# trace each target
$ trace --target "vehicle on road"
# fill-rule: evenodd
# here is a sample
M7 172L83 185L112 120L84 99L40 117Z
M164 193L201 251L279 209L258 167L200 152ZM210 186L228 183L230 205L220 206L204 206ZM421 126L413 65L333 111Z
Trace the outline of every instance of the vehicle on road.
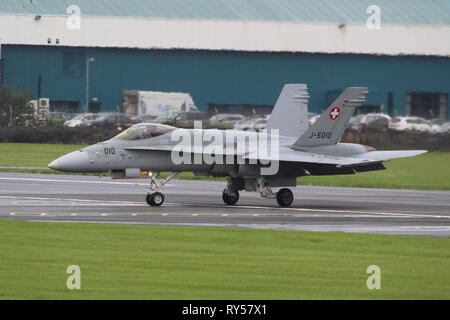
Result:
M239 130L244 131L250 130L261 131L266 128L267 123L270 116L268 115L262 115L264 116L251 117L241 122L236 123L234 127L235 130Z
M450 122L446 122L439 126L438 130L437 128L437 133L449 133L450 131Z
M144 91L136 90L124 90L123 95L123 103L122 107L125 114L131 117L136 116L150 115L155 117L167 115L168 113L175 112L199 112L199 111L189 93L175 92Z
M71 119L64 122L64 126L69 127L84 127L89 126L101 115L94 113L85 113L77 115Z
M52 124L56 124L60 125L64 124L64 122L74 117L75 115L76 114L61 112L45 112L47 113L36 114L34 117L34 121L36 125L43 126Z
M151 122L157 118L157 116L149 115L144 115L140 116L135 116L131 117L131 120L136 123L140 123Z
M201 121L202 126L208 126L210 123L209 114L202 112L173 112L165 115L160 116L150 122L157 123L170 123L175 125L179 125L189 127L193 127L195 121Z
M129 127L135 123L131 118L122 113L116 112L106 112L104 113L99 113L97 118L93 121L89 123L89 126L101 126L105 125L116 126L120 126Z
M242 121L246 119L245 115L239 114L229 114L223 113L225 114L217 114L213 115L210 119L211 124L217 125L218 124L222 124L233 125L233 126L237 123Z
M389 115L381 113L370 113L368 114L362 114L355 117L350 121L350 127L355 130L368 129L387 129L392 119Z
M421 132L431 132L432 130L432 126L429 120L427 120L423 118L417 117L408 116L406 117L398 117L394 118L389 126L390 129L401 131L408 130L413 130Z

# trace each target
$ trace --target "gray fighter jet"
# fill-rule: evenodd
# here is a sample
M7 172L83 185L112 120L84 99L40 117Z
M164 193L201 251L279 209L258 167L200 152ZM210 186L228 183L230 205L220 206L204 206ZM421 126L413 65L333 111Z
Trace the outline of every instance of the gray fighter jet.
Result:
M49 164L49 168L67 172L110 172L113 179L123 179L143 177L150 178L149 189L145 190L147 203L152 206L160 206L164 201L165 196L160 190L164 184L181 172L193 172L197 175L220 177L227 177L227 184L222 195L223 201L228 205L236 204L241 190L259 192L263 197L275 198L280 206L289 206L293 201L293 193L287 187L296 187L296 177L312 175L337 175L385 169L383 162L396 158L415 156L426 152L425 150L379 151L364 145L339 142L355 109L364 103L368 88L360 87L349 87L335 100L315 123L309 128L307 114L308 94L306 84L286 84L283 88L268 122L266 130L258 133L249 131L221 130L182 129L162 124L144 123L136 124L113 138L62 156ZM164 179L160 177L159 172L173 172ZM275 193L272 188L284 187Z

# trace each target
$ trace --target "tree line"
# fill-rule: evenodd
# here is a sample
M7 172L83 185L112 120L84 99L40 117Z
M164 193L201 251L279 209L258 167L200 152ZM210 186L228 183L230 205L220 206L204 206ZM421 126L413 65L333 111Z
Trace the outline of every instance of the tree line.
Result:
M15 127L24 126L28 121L33 119L33 110L31 106L29 106L29 102L32 98L32 93L27 89L8 87L10 86L2 86L0 89L0 127Z

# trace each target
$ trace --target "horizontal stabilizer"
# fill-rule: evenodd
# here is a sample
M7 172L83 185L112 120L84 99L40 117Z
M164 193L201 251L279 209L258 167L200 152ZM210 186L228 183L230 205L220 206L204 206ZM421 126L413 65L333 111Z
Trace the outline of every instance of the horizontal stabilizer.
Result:
M378 163L382 163L382 160L348 157L341 157L314 153L310 152L288 149L284 150L278 154L272 154L264 152L264 154L262 155L255 152L243 156L244 159L254 160L273 161L284 161L289 162L308 163L323 164L334 165L338 167L348 167Z
M359 154L352 157L359 158L369 158L375 160L387 161L393 159L406 157L410 157L422 154L427 152L427 150L398 150L394 151L372 151L364 153Z

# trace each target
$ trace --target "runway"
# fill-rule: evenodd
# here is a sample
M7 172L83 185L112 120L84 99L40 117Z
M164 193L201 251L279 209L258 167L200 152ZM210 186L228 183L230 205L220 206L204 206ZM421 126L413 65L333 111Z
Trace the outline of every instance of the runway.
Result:
M367 233L425 235L450 237L450 191L429 191L328 187L300 186L293 188L295 200L291 208L280 208L274 199L263 199L256 193L242 192L237 206L224 206L221 197L225 182L173 180L162 189L167 199L162 207L149 207L145 201L145 190L148 180L112 180L108 177L38 174L0 173L0 218L35 221L108 223L148 225L204 226L273 229L286 230L331 231Z

